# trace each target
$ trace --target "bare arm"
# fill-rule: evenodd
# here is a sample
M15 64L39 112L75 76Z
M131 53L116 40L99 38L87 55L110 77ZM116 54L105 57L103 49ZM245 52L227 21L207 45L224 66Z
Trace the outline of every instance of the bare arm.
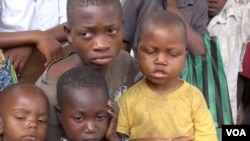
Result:
M24 46L30 46L30 48L33 46L37 47L41 53L42 52L44 54L47 60L45 64L44 65L46 66L53 60L61 56L62 55L61 44L55 39L51 36L45 32L37 30L33 30L29 31L11 32L1 32L0 35L0 49L9 49L14 48L12 49L19 48L20 48ZM6 54L9 55L8 50L7 50ZM14 60L9 59L12 61Z
M66 36L64 32L64 27L63 27L65 23L61 24L59 24L59 25L45 31L47 33L56 39L60 42L66 42L67 40Z
M174 13L180 16L183 20L186 26L187 30L188 47L188 50L194 55L200 55L202 56L206 54L206 48L203 39L202 35L201 35L197 32L187 23L185 19L179 10L176 5L176 0L168 0L166 1L167 5L166 9L169 11Z
M21 46L32 45L36 45L37 41L37 37L39 36L39 31L21 31L19 32L0 32L0 48L3 49L7 49L16 47Z

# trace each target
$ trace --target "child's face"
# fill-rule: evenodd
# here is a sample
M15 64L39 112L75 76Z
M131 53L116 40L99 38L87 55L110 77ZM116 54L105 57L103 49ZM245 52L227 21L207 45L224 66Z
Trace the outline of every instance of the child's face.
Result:
M67 95L72 95L67 97L67 102L63 103L61 108L59 108L58 117L61 123L67 137L70 141L94 140L101 140L105 135L106 131L108 127L109 118L108 111L108 107L107 103L108 101L106 97L104 97L103 91L97 88L89 87L91 88L86 88L80 89L70 90Z
M185 61L187 53L186 49L185 38L184 33L182 29L178 27L168 26L159 24L157 25L151 25L144 29L143 34L139 43L137 54L137 58L138 64L142 72L152 83L157 84L166 84L179 77L180 74L185 65Z
M207 0L208 6L208 15L211 17L215 16L220 13L220 12L224 6L227 1L228 0Z
M8 100L5 101L6 108L3 112L1 119L2 124L3 128L3 140L6 141L29 141L44 141L46 136L47 123L48 117L48 104L44 97L43 97L34 93L37 91L31 90L21 90L23 91L18 91L19 93L14 96L10 96L9 95Z
M68 39L73 45L77 53L85 65L86 65L98 70L105 70L111 63L117 55L121 48L122 42L122 36L123 32L122 23L122 18L120 14L111 6L102 4L103 5L91 5L87 7L79 8L75 8L73 13L74 15L72 18L72 23L69 30L65 30L68 35Z

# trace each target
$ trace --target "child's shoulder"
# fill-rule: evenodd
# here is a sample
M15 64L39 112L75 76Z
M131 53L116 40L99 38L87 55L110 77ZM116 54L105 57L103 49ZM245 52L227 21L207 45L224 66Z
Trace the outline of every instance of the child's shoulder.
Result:
M144 90L145 90L145 86L146 88L147 86L144 79L141 79L139 80L132 85L132 86L128 88L128 90L123 93L121 97L132 98L139 96L140 93Z
M185 80L182 81L184 82L183 87L185 87L190 93L190 91L194 93L194 94L198 94L196 93L201 94L202 93L200 89L198 89L198 87L190 83Z
M46 77L50 79L55 80L59 79L59 78L63 73L72 68L77 67L79 61L77 61L79 58L74 51L73 53L66 55L68 56L64 56L60 58L59 58L51 63L48 67L46 71L47 71Z

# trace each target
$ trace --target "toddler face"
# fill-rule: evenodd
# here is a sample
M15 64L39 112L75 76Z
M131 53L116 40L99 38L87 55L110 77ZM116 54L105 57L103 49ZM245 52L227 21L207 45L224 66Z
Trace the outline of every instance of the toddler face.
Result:
M58 117L69 140L77 141L88 140L101 140L105 135L106 131L108 127L109 118L108 111L107 98L103 92L103 91L97 88L89 87L91 88L85 88L72 90L68 92L67 97L67 101L61 105L63 106L59 108L59 110Z
M180 74L185 65L186 53L187 55L184 32L180 28L172 26L168 26L161 24L157 25L151 25L144 29L143 34L139 43L138 49L137 60L140 68L143 74L152 82L156 84L164 84L168 83L172 80L177 78Z
M34 90L30 90L26 89L13 96L10 96L7 101L5 101L6 108L3 113L1 119L1 120L3 127L3 137L5 141L18 141L22 140L37 141L44 141L45 139L47 126L48 114L48 102L42 97L36 94Z

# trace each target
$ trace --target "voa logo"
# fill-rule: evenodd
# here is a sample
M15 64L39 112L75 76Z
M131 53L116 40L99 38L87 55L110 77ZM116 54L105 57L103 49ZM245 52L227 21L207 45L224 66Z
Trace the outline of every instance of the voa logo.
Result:
M226 132L228 136L246 136L246 133L244 129L226 129Z

